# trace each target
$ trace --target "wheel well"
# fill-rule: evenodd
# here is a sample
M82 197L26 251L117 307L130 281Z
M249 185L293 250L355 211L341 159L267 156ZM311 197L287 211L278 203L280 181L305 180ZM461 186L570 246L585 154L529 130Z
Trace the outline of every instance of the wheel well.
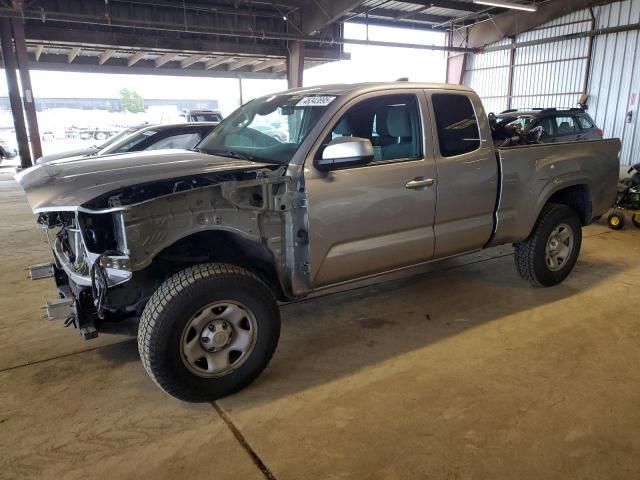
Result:
M161 251L154 259L153 263L161 266L168 273L167 277L189 266L200 263L211 262L229 263L247 269L260 277L279 300L283 300L287 297L278 275L272 253L262 244L244 238L234 233L223 231L205 231L193 234L183 238Z
M555 192L548 200L547 202L567 205L575 210L579 215L583 226L590 224L592 221L592 207L590 190L587 185L574 185Z

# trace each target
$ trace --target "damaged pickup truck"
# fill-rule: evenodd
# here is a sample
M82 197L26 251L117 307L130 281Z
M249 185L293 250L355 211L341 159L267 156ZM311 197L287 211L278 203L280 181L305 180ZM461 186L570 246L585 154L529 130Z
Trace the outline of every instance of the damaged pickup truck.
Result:
M449 85L392 83L329 86L294 90L253 100L233 113L193 151L170 150L106 156L100 160L58 161L28 169L16 176L53 249L53 263L32 267L32 278L54 277L61 297L48 304L50 315L76 327L86 339L101 333L137 333L140 356L149 375L165 392L186 401L207 401L233 393L253 381L267 365L276 348L280 331L278 301L287 302L323 289L500 244L515 243L515 264L521 276L535 286L552 286L562 281L572 270L581 248L581 228L606 212L617 195L619 140L600 140L494 149L488 118L477 95L468 88ZM276 125L285 133L275 138L262 132L264 125Z

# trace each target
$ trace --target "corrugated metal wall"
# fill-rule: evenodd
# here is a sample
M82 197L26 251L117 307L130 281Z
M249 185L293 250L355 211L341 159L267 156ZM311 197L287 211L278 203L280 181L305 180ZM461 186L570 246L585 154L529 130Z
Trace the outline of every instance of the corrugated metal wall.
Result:
M464 83L473 87L482 99L487 112L499 112L508 108L508 91L510 58L511 52L507 50L492 52L480 55L470 55L467 60L467 66L464 76ZM497 45L506 45L512 43L508 38L494 44Z
M575 107L583 89L589 44L588 37L559 42L520 48L515 51L511 103L508 98L510 51L501 51L469 56L463 82L476 89L486 105L488 111L498 112L507 108L548 107ZM591 67L588 86L589 100L589 112L608 137L619 137L623 140L622 164L636 163L640 161L640 125L637 109L630 122L626 121L631 99L635 95L637 105L640 94L640 33L635 31L598 36L594 38ZM584 31L591 29L591 18L587 9L557 19L516 37L516 43ZM640 22L640 0L626 0L594 9L597 29ZM511 41L506 39L496 44L507 44Z
M608 137L619 137L622 141L621 163L628 165L640 162L640 122L638 118L640 112L637 107L640 94L640 31L631 31L595 37L589 88L589 112ZM598 29L640 22L640 0L629 0L599 7L596 13ZM631 122L627 122L627 112L634 108L631 104L631 98L634 94L636 100Z
M583 88L587 63L589 39L581 38L566 41L520 48L515 51L514 66L512 108L543 107L575 107ZM516 43L586 31L591 28L590 16L586 10L559 18L536 29L516 36Z

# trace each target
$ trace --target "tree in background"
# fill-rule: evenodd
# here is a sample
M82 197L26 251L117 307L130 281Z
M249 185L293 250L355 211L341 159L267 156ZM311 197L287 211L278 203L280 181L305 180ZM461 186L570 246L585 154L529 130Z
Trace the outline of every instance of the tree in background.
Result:
M133 90L129 90L128 88L124 88L120 90L120 102L123 109L132 113L139 113L144 112L144 101L140 94Z

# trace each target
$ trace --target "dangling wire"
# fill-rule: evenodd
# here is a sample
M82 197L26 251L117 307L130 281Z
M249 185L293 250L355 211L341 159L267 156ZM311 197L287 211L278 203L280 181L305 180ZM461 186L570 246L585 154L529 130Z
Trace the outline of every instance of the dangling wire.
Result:
M92 294L94 302L98 315L101 320L104 316L103 307L104 309L107 292L109 286L107 273L106 272L106 268L101 265L102 258L113 255L123 255L117 251L106 251L99 255L93 264L91 270L91 282Z

